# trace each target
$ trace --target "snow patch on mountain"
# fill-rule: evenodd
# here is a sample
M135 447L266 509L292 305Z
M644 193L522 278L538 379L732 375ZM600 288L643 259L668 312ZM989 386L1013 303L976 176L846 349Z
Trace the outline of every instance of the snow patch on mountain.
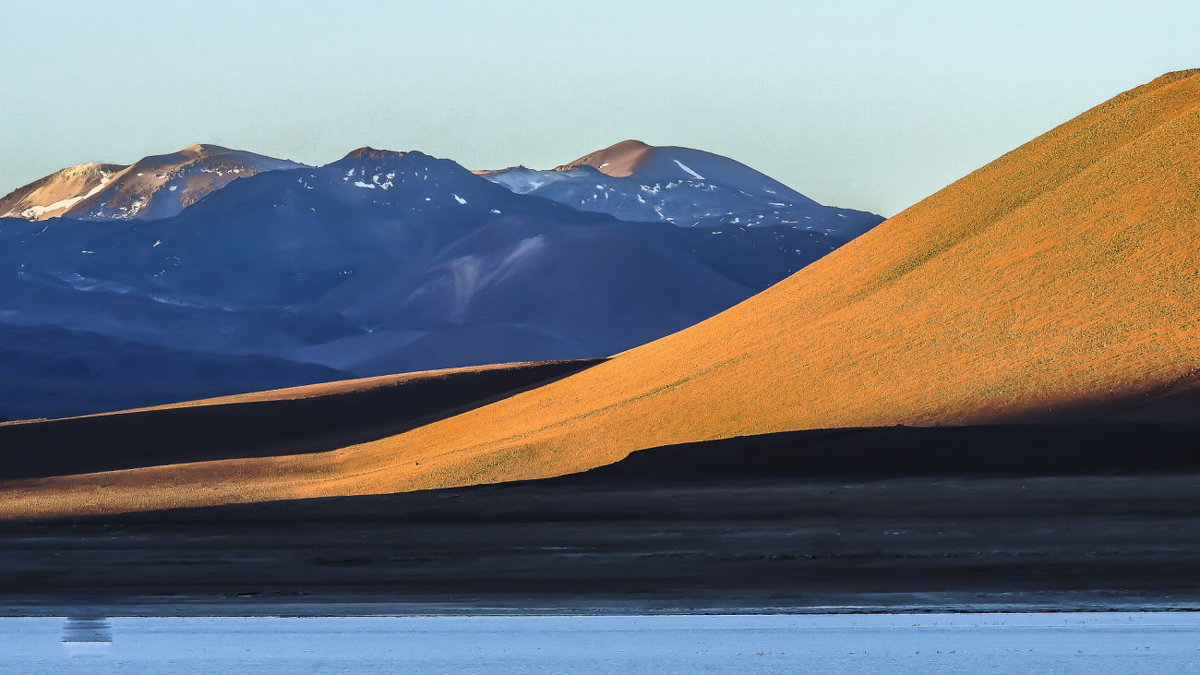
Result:
M674 163L681 169L696 179L700 180L704 180L703 176L697 173L677 159L673 159Z
M628 140L547 172L520 167L484 173L485 177L517 193L538 196L583 210L610 214L623 220L665 222L685 227L712 227L728 224L748 224L755 227L787 225L849 240L884 220L871 213L829 208L732 159L701 151L676 147L654 147ZM618 163L621 170L613 172L605 168Z

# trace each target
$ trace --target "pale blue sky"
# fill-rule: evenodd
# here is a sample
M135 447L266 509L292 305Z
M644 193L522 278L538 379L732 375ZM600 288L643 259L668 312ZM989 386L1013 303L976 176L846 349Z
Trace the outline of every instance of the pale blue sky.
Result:
M611 0L586 2L557 0L380 2L85 0L4 2L5 37L0 40L0 194L64 166L89 161L127 162L202 141L313 163L332 161L358 145L421 150L481 169L520 163L545 168L626 138L706 149L739 159L826 203L893 214L978 166L1110 96L1171 70L1200 66L1200 3L1190 0L1053 0L864 2Z

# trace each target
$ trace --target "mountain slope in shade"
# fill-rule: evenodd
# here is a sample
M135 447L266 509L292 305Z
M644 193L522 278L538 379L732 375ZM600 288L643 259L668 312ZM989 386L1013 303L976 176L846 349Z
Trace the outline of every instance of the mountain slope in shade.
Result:
M153 219L171 216L238 178L248 177L264 171L299 168L302 164L213 145L196 144L174 153L146 157L131 165L86 164L62 170L16 190L0 200L0 216L39 220L56 217L92 220Z
M606 213L628 221L666 222L687 227L719 227L725 225L758 226L784 225L824 234L843 242L860 235L883 220L880 216L855 210L826 207L754 169L721 155L680 147L655 147L630 139L544 172L519 166L499 171L482 172L485 177L519 193L543 197L582 210Z
M269 387L299 385L347 377L347 373L316 364L298 363L265 355L216 353L185 347L139 342L101 333L78 331L56 326L24 326L0 325L0 378L5 384L5 392L0 395L0 412L5 420L67 415L82 411L137 407L155 403Z
M630 223L504 189L450 161L415 152L399 153L362 148L327 166L268 171L236 181L171 218L112 222L0 220L0 337L9 329L57 327L56 352L87 366L50 382L39 377L40 357L11 372L0 395L0 417L75 415L239 391L313 381L502 362L603 357L679 330L737 303L827 253L832 245L824 235L787 228L681 228L663 223ZM263 359L273 364L295 364L296 374L275 383L261 379L209 381L204 369L181 372L168 392L148 387L146 397L104 399L104 391L121 381L122 364L135 362L144 349L163 349L215 358ZM19 341L10 347L19 362Z
M630 452L667 444L807 428L953 424L1097 417L1154 399L1200 379L1200 296L1194 291L1200 263L1200 196L1195 178L1200 167L1200 69L1169 74L1106 102L969 175L773 288L697 326L625 353L584 372L462 415L372 443L308 456L245 460L6 483L0 510L10 517L146 509L228 502L400 491L557 475L616 461Z

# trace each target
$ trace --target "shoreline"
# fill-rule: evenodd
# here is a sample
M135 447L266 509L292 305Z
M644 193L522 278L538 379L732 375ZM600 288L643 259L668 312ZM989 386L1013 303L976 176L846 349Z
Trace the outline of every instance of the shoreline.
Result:
M269 603L252 606L202 602L194 604L177 604L170 607L136 603L107 605L40 603L21 607L22 612L11 606L0 607L0 619L85 617L108 618L383 618L626 617L671 617L840 616L947 616L994 615L998 616L1086 614L1092 615L1131 614L1200 614L1200 598L1191 601L1154 603L1134 602L1128 605L987 603L973 606L934 605L879 605L792 607L739 607L731 606L696 608L664 607L516 607L504 608L466 605L433 607L419 603L361 603L317 602L300 605L277 605Z

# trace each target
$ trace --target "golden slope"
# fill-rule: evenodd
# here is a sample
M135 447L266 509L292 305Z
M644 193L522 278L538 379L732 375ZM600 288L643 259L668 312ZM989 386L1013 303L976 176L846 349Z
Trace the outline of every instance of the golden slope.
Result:
M971 174L755 298L701 324L622 355L584 372L482 408L381 441L313 455L218 462L9 483L0 497L0 511L12 517L131 510L230 502L407 490L556 475L614 461L635 450L673 443L792 429L903 424L960 424L1057 415L1066 409L1103 407L1119 399L1141 396L1195 375L1200 365L1200 70L1172 73L1117 97Z
M654 147L637 140L629 139L600 150L595 151L566 164L555 167L555 171L565 171L577 168L584 165L592 167L605 174L616 177L627 177L633 174L648 158Z
M127 167L120 165L89 163L63 169L17 189L0 199L0 218L23 218L31 220L42 220L62 215L85 199L97 193L109 184Z

